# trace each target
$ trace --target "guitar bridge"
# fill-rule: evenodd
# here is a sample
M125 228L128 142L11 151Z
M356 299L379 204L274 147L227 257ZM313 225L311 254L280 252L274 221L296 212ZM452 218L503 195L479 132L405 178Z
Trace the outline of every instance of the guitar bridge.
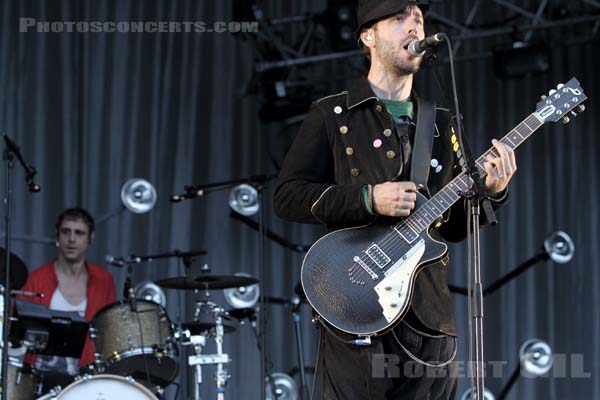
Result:
M357 256L355 256L354 259L355 262L360 265L362 269L370 275L370 276L373 280L377 280L379 278L377 274L363 261Z

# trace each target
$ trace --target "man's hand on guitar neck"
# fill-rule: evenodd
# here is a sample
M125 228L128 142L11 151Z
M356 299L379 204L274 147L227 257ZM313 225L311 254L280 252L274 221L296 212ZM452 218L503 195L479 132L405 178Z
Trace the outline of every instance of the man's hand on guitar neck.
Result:
M375 212L380 215L393 217L404 216L408 216L415 207L416 195L417 188L414 182L386 182L374 186L372 199Z
M500 193L505 189L517 169L514 152L510 147L493 138L492 143L499 157L494 157L489 154L486 158L487 162L484 163L485 170L487 174L485 180L486 189L493 195Z

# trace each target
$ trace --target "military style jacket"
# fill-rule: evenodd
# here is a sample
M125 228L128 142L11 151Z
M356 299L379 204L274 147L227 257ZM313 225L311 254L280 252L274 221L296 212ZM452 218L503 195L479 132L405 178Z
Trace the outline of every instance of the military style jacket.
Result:
M313 103L283 163L274 197L275 212L281 218L297 222L326 224L329 230L364 225L374 221L378 217L368 212L361 198L363 185L368 184L375 185L383 182L396 180L400 168L402 147L398 136L395 132L394 122L385 105L373 92L367 79L363 77L355 81L347 91L323 98ZM447 284L447 258L422 270L417 277L411 308L420 321L430 329L452 335L456 334L452 303ZM449 111L444 109L437 109L433 144L427 188L430 195L435 194L461 172L461 153ZM467 236L467 218L463 201L459 200L444 216L444 222L431 232L432 237L449 241L460 241Z

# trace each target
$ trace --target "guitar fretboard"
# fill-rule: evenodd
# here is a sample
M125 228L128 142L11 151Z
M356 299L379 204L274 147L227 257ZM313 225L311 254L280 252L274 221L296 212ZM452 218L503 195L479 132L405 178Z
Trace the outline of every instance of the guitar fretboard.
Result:
M467 192L471 188L473 181L463 172L457 176L441 190L438 192L412 214L397 225L396 229L401 232L406 232L405 237L411 236L406 230L407 226L417 233L417 234L424 231L446 211L461 198L463 193ZM534 114L532 114L524 120L501 139L500 142L514 150L531 136L544 123ZM481 177L486 175L484 164L488 155L498 158L498 154L493 146L475 161Z

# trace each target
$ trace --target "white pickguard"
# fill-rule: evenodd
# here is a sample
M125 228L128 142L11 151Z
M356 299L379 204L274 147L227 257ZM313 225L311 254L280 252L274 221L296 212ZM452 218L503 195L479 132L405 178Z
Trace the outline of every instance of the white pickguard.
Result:
M425 240L421 239L400 259L385 273L385 278L378 284L374 288L379 298L379 302L383 309L383 314L388 322L393 321L401 310L403 310L408 301L409 284L415 271L415 268L425 252Z

